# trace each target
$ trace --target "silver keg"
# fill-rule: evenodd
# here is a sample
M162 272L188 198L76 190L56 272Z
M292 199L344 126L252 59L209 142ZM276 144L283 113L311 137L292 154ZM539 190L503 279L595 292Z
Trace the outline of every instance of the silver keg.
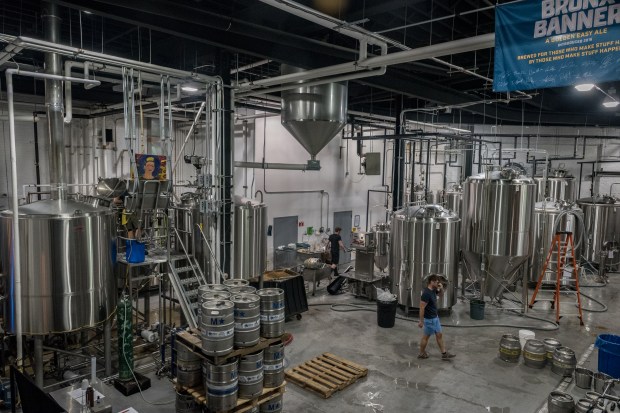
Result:
M238 394L238 398L251 399L261 394L263 389L263 350L240 357L239 364L238 379L239 385Z
M284 332L285 314L284 290L277 288L265 288L257 291L257 293L260 297L260 308L261 336L269 338L273 338L281 336Z
M177 339L175 340L176 372L178 384L187 387L193 387L202 384L201 358L195 353Z
M505 334L501 338L499 346L499 358L504 361L514 363L518 363L521 353L521 349L520 342L518 337L512 334Z
M231 299L234 304L234 318L235 322L234 339L234 345L238 347L249 347L258 343L260 339L260 297L255 294L236 294Z
M264 387L279 387L284 381L284 345L280 343L278 344L274 344L268 347L264 351L264 357L263 361L264 371Z
M534 339L529 339L523 347L523 351L524 365L535 368L543 368L546 363L546 353L544 345L542 341Z
M207 301L229 300L231 295L228 291L220 290L211 290L203 292L199 295L198 304L198 313L197 311L198 319L199 324L200 320L202 311L202 304Z
M282 412L283 398L281 394L277 396L260 405L260 412L263 413L278 413Z
M198 291L199 297L203 294L207 292L214 291L228 291L228 287L226 285L222 284L207 284L199 287L198 286Z
M560 391L554 391L549 394L548 399L547 408L549 413L574 413L574 400L571 395Z
M573 350L564 346L562 346L555 349L552 363L552 371L557 374L565 376L571 376L575 368L577 363L575 354Z
M257 406L254 406L249 410L245 413L258 413L260 412L260 408L259 405L255 405Z
M232 295L241 294L255 294L256 292L256 288L251 286L241 286L239 287L232 287L228 290Z
M197 403L193 396L188 394L184 392L176 392L176 396L175 407L176 413L201 413L202 411L200 404Z
M236 407L238 392L238 361L235 359L234 361L226 364L218 365L212 364L208 362L206 366L207 372L205 383L207 398L207 402L209 410L215 412L226 411Z
M584 399L579 399L575 405L575 413L590 413L595 406L596 408L596 403L591 400L583 398Z
M547 338L543 340L543 343L545 347L546 355L546 359L547 365L552 366L553 354L556 348L560 347L562 345L561 344L557 339L553 338Z
M234 338L234 306L233 302L226 300L220 301L207 301L202 304L202 315L200 321L200 326L202 341L202 346L204 353L213 356L227 354L233 350Z
M227 279L229 280L225 280L223 284L229 288L236 287L242 287L249 286L249 281L244 279Z

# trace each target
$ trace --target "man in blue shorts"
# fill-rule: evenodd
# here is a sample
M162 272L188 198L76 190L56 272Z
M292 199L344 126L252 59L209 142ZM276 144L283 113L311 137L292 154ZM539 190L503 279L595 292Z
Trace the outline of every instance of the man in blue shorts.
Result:
M440 281L441 277L436 274L430 274L427 279L427 287L422 291L420 305L420 316L419 327L423 329L423 336L420 343L420 352L418 356L419 359L425 359L429 357L425 350L428 343L430 336L435 335L437 342L442 354L442 360L448 360L456 356L447 351L443 340L442 329L438 316L437 305L437 297L443 295L443 287Z

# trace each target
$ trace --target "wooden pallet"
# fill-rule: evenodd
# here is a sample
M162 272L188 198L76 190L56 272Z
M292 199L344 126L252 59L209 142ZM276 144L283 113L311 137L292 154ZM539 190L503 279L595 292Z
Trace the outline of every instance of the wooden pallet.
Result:
M233 409L228 411L228 413L243 413L274 398L284 394L285 392L286 381L281 385L274 388L263 388L262 394L252 399L247 399L239 398L237 401L237 406ZM205 394L204 386L190 388L190 387L178 385L174 379L176 391L184 391L193 396L198 403L202 405L207 405L207 398Z
M193 352L202 358L208 360L212 363L218 365L223 364L231 358L250 354L264 349L275 343L282 342L286 342L290 337L290 333L286 333L280 337L272 338L265 338L261 337L258 344L248 347L236 349L226 355L213 356L205 354L202 349L202 342L198 330L193 330L189 331L182 331L175 336Z
M365 367L330 353L323 353L323 354L298 366L285 371L285 375L287 379L303 388L306 388L317 393L324 398L328 398L337 391L342 390L368 374L368 369Z

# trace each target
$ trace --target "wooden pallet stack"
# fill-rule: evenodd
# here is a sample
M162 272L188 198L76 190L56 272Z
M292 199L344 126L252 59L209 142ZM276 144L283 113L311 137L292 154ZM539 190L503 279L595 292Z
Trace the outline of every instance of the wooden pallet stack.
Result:
M236 349L227 354L218 356L211 356L204 353L202 349L202 342L199 330L191 329L190 330L177 333L176 339L188 347L191 351L202 359L216 365L220 365L228 362L235 358L257 352L265 349L273 344L286 343L290 338L290 334L286 333L280 337L272 338L267 338L261 337L259 343L250 347ZM263 404L283 395L285 391L286 381L279 386L271 388L263 388L262 394L250 399L238 398L236 407L223 413L238 413L258 411L254 409ZM208 402L205 390L204 385L189 387L180 385L175 381L176 390L180 392L182 391L193 396L196 402L200 405L207 406Z

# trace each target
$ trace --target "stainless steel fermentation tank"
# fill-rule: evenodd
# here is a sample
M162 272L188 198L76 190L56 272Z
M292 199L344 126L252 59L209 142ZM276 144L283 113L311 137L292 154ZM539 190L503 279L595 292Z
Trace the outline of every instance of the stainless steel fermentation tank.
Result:
M600 259L600 254L606 241L611 241L618 238L620 235L615 233L616 229L616 215L620 213L620 205L616 203L614 198L606 196L597 196L590 198L584 198L577 200L577 205L582 209L584 216L584 224L586 233L580 249L581 257L593 263L599 263Z
M388 265L389 242L390 236L390 228L388 224L384 223L377 223L373 228L375 244L374 259L374 264L381 272L385 271Z
M418 308L421 291L426 286L424 280L431 273L441 274L447 278L449 283L444 294L438 301L438 309L444 309L451 308L456 302L458 278L460 220L457 215L438 205L426 205L424 206L411 206L394 213L391 225L390 258L389 270L393 283L393 291L398 297L399 304L408 307Z
M98 208L85 203L69 200L45 200L19 207L19 221L21 254L20 259L22 275L21 280L21 309L15 308L13 272L8 272L7 298L9 302L6 307L8 312L5 319L10 332L15 332L15 313L21 310L23 334L42 335L52 332L67 332L104 321L112 312L116 304L116 288L113 272L115 232L113 212L107 208ZM0 253L7 268L13 267L12 245L13 215L11 211L2 211L0 215Z
M180 198L180 202L175 209L176 215L176 226L187 253L195 257L201 269L209 280L209 275L211 258L211 254L201 234L201 229L207 239L210 237L210 228L212 221L209 216L201 211L201 195L198 193L183 193ZM182 253L180 246L177 249Z
M518 280L517 269L528 260L533 244L533 213L535 198L535 185L532 179L518 175L512 168L469 177L464 186L462 234L463 238L464 274L471 280L480 282L483 293L493 298L500 296L504 288L513 284Z
M581 210L572 204L566 202L556 201L547 201L543 202L536 202L534 210L534 240L531 253L530 262L531 271L529 277L529 281L533 283L537 282L540 276L555 235L555 231L573 232L573 242L577 244L579 235L576 231L576 219L574 214L581 214ZM543 279L543 284L555 284L557 276L557 268L558 256L556 247L552 253L551 258ZM571 278L564 278L562 273L562 283L568 285ZM562 242L566 237L562 235Z
M234 231L233 248L234 252L233 267L233 278L248 279L262 275L266 269L267 239L266 225L267 221L267 208L265 204L256 201L243 198L239 198L235 201L234 218Z
M458 216L462 219L463 199L463 187L460 185L455 183L452 185L448 186L448 188L444 190L437 191L437 203L450 211L454 212Z
M309 153L313 159L346 124L347 120L347 110L348 92L347 83L329 83L313 86L305 86L300 81L300 87L282 92L282 106L281 123ZM281 65L281 75L303 72L303 69L285 65Z
M552 201L559 200L574 202L576 197L575 184L575 178L569 174L562 168L551 170L547 178L547 185L544 184L544 177L540 176L533 177L537 185L537 202L544 201L548 199Z

